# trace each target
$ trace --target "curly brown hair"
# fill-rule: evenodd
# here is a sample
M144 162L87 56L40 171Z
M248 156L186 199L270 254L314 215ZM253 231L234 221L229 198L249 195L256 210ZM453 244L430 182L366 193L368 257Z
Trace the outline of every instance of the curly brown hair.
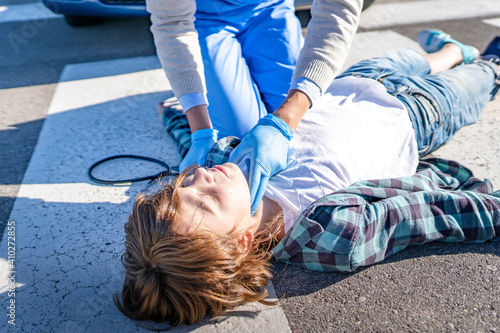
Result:
M257 301L271 306L277 302L266 301L267 291L263 288L272 276L270 272L269 250L276 240L277 228L258 231L249 253L243 253L235 240L235 234L223 235L207 232L197 232L186 235L177 234L172 228L180 205L176 191L187 172L185 172L172 183L166 185L155 194L139 194L134 202L133 211L125 225L125 251L121 259L126 271L125 281L122 292L122 303L116 292L114 296L114 301L119 310L128 317L135 320L152 320L156 322L169 321L171 326L195 323L207 315L213 317L242 304Z

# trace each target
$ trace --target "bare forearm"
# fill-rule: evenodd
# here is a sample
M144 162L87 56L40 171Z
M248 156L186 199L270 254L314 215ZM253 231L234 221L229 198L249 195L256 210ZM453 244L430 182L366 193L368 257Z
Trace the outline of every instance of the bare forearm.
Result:
M185 113L189 123L192 134L193 133L198 130L203 129L209 128L213 128L209 115L208 110L206 105L198 105L186 111Z
M311 106L311 102L307 95L299 90L290 90L287 97L283 103L273 114L274 115L280 118L288 124L293 131L295 131L303 117L305 113L309 108Z

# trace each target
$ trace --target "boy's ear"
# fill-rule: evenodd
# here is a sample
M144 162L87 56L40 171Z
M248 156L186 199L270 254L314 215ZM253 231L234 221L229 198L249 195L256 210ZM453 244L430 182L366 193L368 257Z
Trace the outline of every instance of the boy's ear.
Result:
M246 230L239 236L237 241L240 248L244 254L249 254L247 253L251 250L254 239L254 233L250 230Z

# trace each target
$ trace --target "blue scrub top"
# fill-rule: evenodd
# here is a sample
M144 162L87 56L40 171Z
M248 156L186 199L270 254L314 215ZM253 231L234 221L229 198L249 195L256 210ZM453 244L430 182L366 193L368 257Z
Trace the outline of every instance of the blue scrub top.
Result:
M196 0L197 12L197 16L204 14L209 14L211 15L216 14L220 15L225 14L233 15L246 13L251 15L253 10L257 10L263 7L269 6L271 4L275 3L284 2L279 0Z

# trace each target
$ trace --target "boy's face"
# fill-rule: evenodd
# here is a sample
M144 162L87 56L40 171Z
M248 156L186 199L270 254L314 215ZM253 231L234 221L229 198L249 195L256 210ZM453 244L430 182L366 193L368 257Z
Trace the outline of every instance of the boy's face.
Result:
M185 177L177 191L180 200L178 218L175 224L176 232L183 234L188 234L196 231L207 230L225 235L231 232L235 227L239 231L252 228L255 223L250 214L250 198L249 187L243 174L236 164L229 163L208 169L199 168L191 175Z

